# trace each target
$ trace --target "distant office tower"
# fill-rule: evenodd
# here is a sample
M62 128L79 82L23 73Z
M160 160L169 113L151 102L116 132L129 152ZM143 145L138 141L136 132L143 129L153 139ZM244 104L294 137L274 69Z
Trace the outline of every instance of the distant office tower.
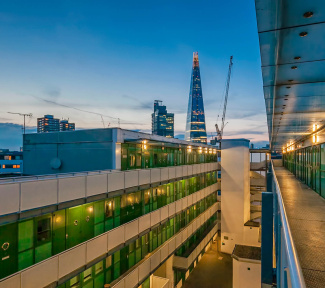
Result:
M155 100L154 105L154 113L152 113L152 134L163 136L170 138L174 138L174 114L172 113L167 113L167 111L166 106L161 105L162 101L158 100Z
M61 120L60 123L60 131L74 131L75 129L75 123L69 123L69 121L67 120Z
M193 52L193 64L190 89L187 119L185 135L185 140L195 142L207 143L207 138L205 121L205 117L203 100L200 73L199 65L198 52Z
M53 117L55 116L51 115L44 115L44 117L40 118L37 119L37 132L40 133L49 132L53 132L60 131L60 123L59 119Z

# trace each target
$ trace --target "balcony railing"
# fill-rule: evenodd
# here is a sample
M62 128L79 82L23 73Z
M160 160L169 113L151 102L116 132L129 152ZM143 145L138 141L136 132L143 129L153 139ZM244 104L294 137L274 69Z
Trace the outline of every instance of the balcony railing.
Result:
M280 189L279 184L275 175L274 167L272 162L272 188L274 195L274 226L276 258L276 267L277 287L290 288L304 288L306 287L300 264L298 258L296 249L294 244L285 209Z

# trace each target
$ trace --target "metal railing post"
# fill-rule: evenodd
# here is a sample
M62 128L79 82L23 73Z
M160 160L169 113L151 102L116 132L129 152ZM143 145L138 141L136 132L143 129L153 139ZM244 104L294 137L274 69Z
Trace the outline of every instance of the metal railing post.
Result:
M273 165L272 163L272 168L274 184L274 192L273 196L275 197L274 202L274 225L276 253L276 265L277 287L301 288L305 288L306 287L302 272L295 247L293 241L287 217L279 185L275 174Z

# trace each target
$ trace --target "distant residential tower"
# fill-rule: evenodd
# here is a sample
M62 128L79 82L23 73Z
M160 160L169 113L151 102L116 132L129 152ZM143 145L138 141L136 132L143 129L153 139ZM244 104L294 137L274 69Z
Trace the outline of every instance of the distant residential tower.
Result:
M70 124L68 120L60 120L52 115L44 115L44 117L40 118L37 119L37 132L40 133L49 132L68 131L74 131L75 129L75 123L71 123Z
M154 105L154 111L152 114L152 134L156 135L163 136L170 138L174 138L174 114L172 113L168 113L166 107L167 106L161 105L163 101L157 100L155 100Z
M191 79L191 83L189 97L187 119L185 135L185 140L195 142L207 143L207 138L205 121L205 117L203 100L200 73L199 65L198 52L193 52L193 63Z
M74 131L75 129L75 123L69 123L69 120L61 120L60 123L60 131Z

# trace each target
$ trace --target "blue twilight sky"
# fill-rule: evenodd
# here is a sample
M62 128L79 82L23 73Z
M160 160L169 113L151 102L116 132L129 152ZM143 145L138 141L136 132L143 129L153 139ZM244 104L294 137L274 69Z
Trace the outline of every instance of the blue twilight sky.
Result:
M120 117L121 128L142 130L149 132L151 128L151 115L154 99L162 100L169 111L175 113L175 135L184 135L193 52L198 50L208 135L213 131L222 102L230 54L234 56L234 66L229 97L225 135L229 137L244 137L256 142L267 140L266 118L264 105L254 1L232 0L228 1L214 0L193 1L189 0L122 1L72 1L39 1L11 0L0 2L0 148L18 148L21 143L21 128L22 118L6 112L33 113L33 118L27 120L29 131L35 131L36 118L48 113L60 118L69 118L79 128L89 128L104 127L100 115L83 112L79 109L104 114L104 126L116 126Z

